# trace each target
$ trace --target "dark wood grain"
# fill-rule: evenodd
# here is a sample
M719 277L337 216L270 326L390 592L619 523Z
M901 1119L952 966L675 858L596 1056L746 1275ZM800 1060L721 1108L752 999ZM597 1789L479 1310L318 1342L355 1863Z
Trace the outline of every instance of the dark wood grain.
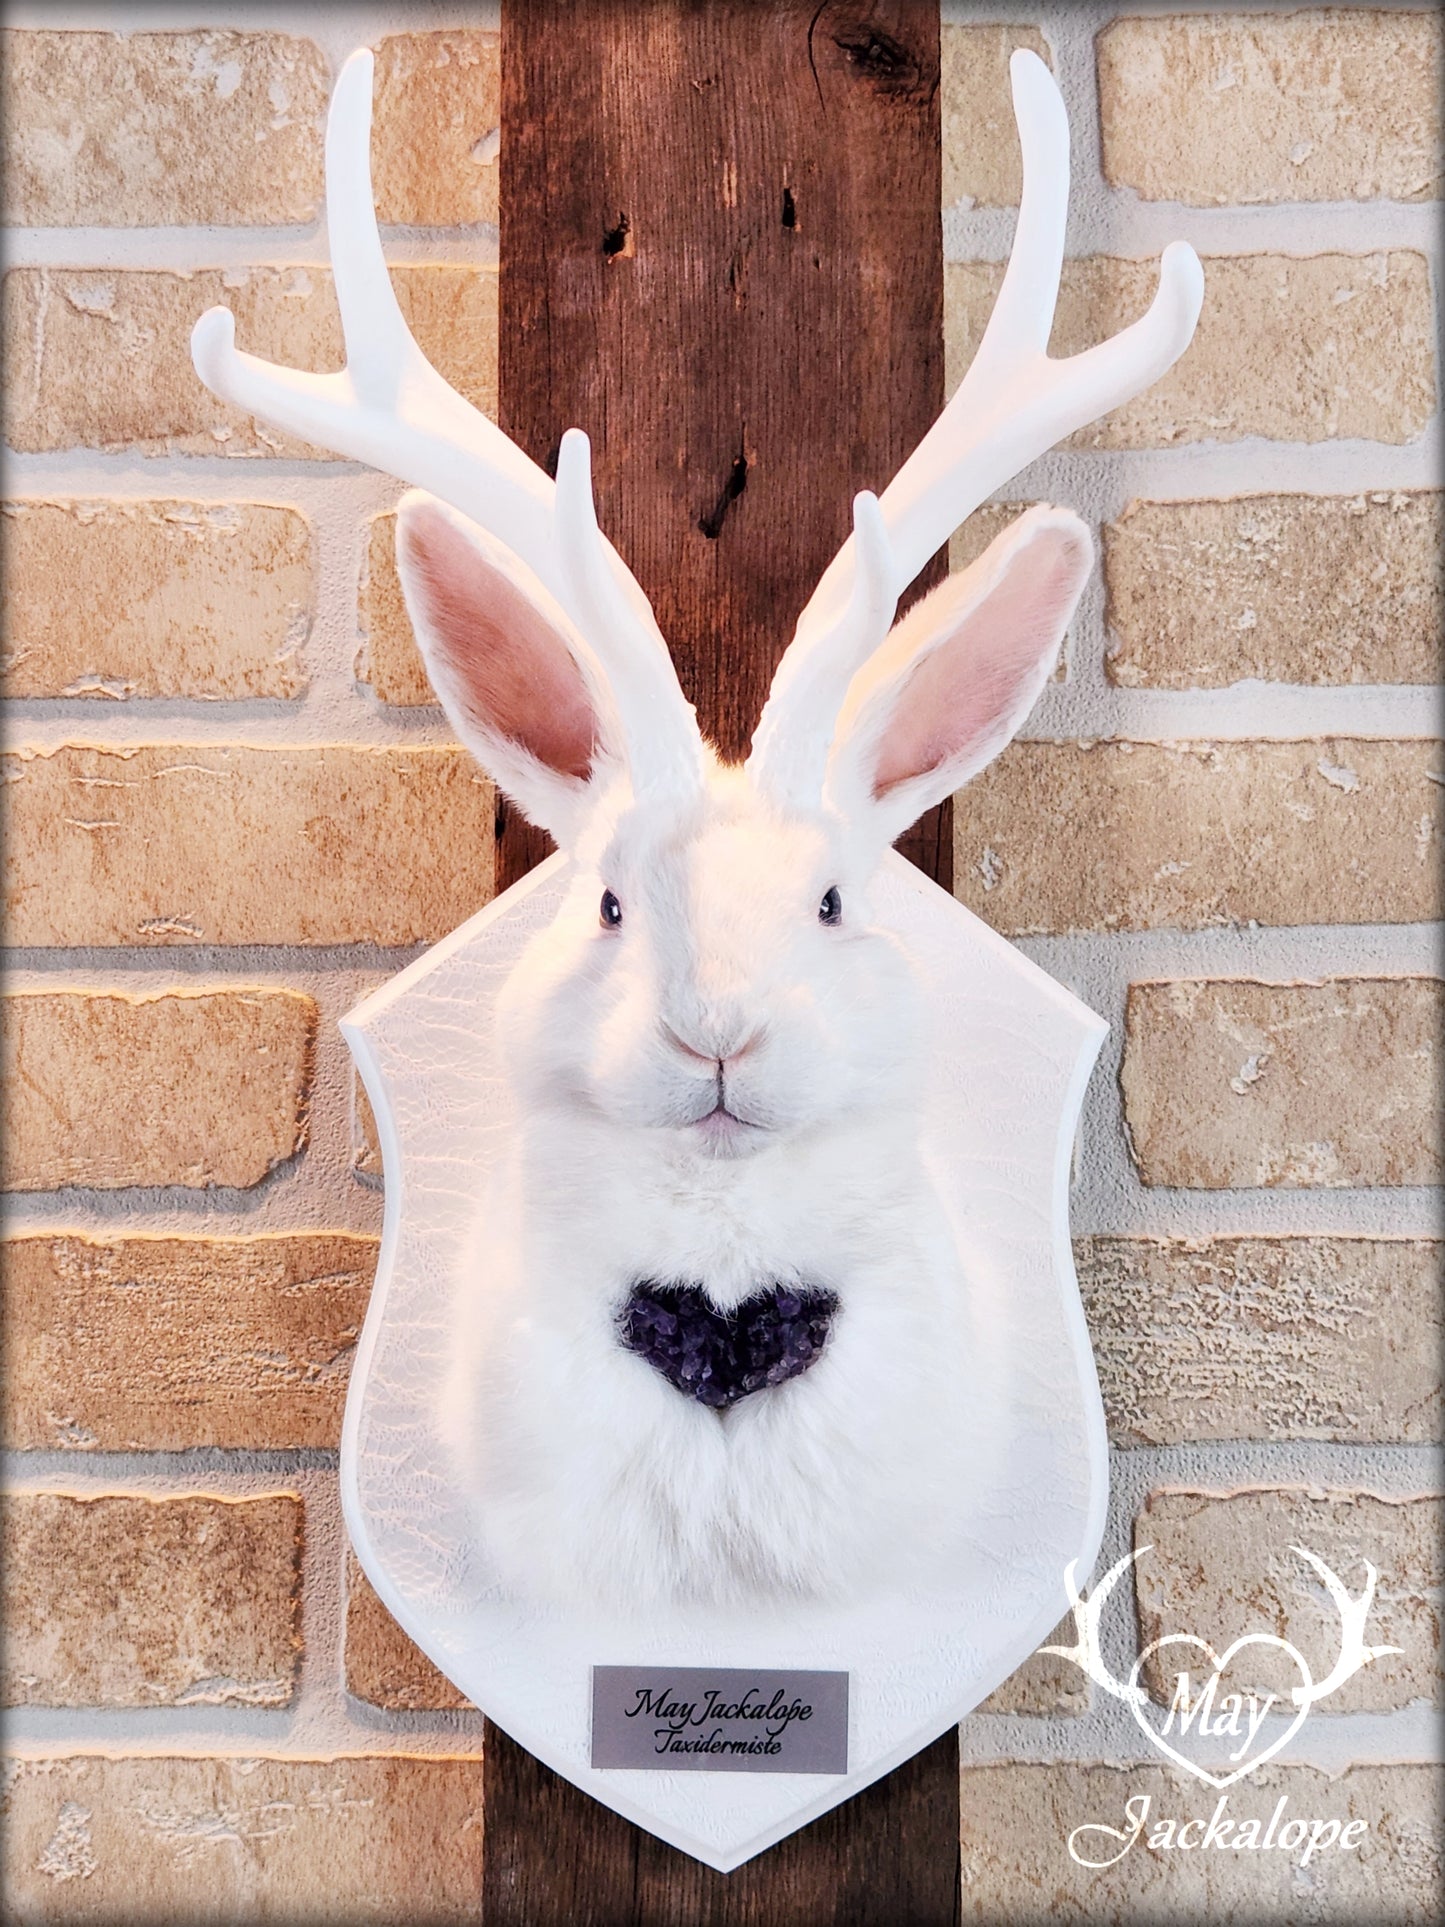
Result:
M484 1771L484 1927L731 1927L954 1927L959 1918L959 1766L956 1734L951 1731L878 1783L728 1875L718 1874L600 1806L546 1768L492 1724L487 1726Z
M507 432L548 467L568 426L591 435L599 519L650 597L703 727L727 757L743 754L799 609L848 532L853 493L883 488L938 413L943 401L938 0L503 0L500 415ZM484 1920L506 1927L936 1927L958 1919L957 1737L949 1733L892 1775L728 1877L715 1874L586 1798L490 1725L486 1736ZM951 821L947 807L924 820L901 847L945 888L951 884ZM525 873L547 844L512 812L499 836L498 887ZM942 575L938 557L914 593Z

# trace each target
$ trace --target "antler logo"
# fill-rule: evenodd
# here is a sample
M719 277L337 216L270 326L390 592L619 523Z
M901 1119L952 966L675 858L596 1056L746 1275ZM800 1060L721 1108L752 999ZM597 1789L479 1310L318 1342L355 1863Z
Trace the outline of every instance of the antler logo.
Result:
M1329 1673L1317 1682L1305 1657L1294 1644L1271 1632L1245 1632L1220 1653L1207 1641L1191 1633L1168 1633L1140 1651L1126 1679L1117 1678L1104 1657L1101 1632L1104 1607L1117 1581L1151 1548L1142 1546L1115 1564L1086 1598L1078 1593L1073 1563L1065 1574L1077 1637L1074 1647L1048 1646L1042 1651L1074 1661L1099 1687L1127 1703L1140 1731L1166 1758L1220 1791L1259 1769L1285 1747L1313 1709L1371 1661L1403 1650L1393 1646L1366 1646L1364 1636L1377 1582L1377 1570L1365 1560L1366 1584L1357 1598L1314 1552L1295 1545L1290 1549L1311 1565L1323 1580L1341 1618L1339 1655ZM1286 1694L1225 1690L1231 1664L1248 1648L1267 1647L1284 1655L1298 1673L1298 1683ZM1167 1650L1186 1663L1175 1670L1173 1691L1161 1722L1157 1703L1139 1682L1145 1666ZM1192 1739L1222 1748L1224 1765L1203 1763L1180 1749ZM1266 1730L1266 1720L1294 1709L1281 1729Z

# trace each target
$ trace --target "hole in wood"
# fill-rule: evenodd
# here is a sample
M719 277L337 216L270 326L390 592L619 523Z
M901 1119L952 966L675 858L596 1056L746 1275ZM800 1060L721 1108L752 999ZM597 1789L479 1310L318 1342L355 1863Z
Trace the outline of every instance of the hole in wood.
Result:
M626 212L619 214L616 225L605 232L602 239L602 251L607 258L628 257L633 253L631 224Z
M782 195L782 206L781 221L783 228L791 230L798 226L795 198L790 188L784 187Z
M712 512L699 519L698 527L708 540L717 540L732 504L739 498L746 488L748 465L745 454L741 451L734 459Z

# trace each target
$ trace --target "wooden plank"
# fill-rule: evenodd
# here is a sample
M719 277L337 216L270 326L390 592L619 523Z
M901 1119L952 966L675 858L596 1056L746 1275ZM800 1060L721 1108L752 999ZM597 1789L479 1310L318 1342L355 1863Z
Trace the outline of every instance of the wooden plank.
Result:
M954 1927L959 1918L959 1765L956 1733L948 1733L884 1779L729 1875L717 1874L589 1799L488 1723L484 1769L484 1927Z
M580 425L591 435L599 520L647 591L704 729L727 755L744 754L774 667L809 591L849 532L852 494L884 487L943 405L937 0L711 0L506 1L503 11L500 402L502 426L539 461L551 464L564 429ZM946 805L912 832L904 847L943 887L951 887L951 832ZM509 812L497 881L505 888L547 845ZM914 593L941 578L940 557Z
M852 493L884 486L936 416L943 401L938 0L503 0L500 406L503 427L548 466L567 426L591 435L599 519L650 596L702 725L728 756L742 755L799 609L848 531ZM489 1924L678 1927L897 1927L955 1922L958 1908L958 1758L952 1733L871 1789L729 1877L712 1873L575 1791L490 1725L486 1749L484 1917ZM952 880L948 809L927 818L903 847L947 888ZM526 873L546 844L509 812L499 841L498 886ZM940 556L914 593L942 575Z

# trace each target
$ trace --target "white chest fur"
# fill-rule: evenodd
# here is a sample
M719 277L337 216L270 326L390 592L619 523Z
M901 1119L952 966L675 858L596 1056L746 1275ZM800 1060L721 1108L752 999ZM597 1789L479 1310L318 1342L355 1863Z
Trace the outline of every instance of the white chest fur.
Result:
M619 1168L615 1127L544 1118L531 1120L493 1179L457 1289L457 1349L444 1409L458 1477L476 1494L476 1525L503 1582L523 1594L559 1602L854 1597L932 1574L993 1475L995 1443L1006 1431L1008 1322L989 1300L989 1277L969 1278L935 1185L907 1140L843 1127L737 1162L680 1160L660 1134L638 1133ZM617 1317L631 1286L640 1280L699 1283L724 1311L772 1282L825 1288L838 1299L824 1353L808 1372L717 1413L689 1398L621 1344Z

